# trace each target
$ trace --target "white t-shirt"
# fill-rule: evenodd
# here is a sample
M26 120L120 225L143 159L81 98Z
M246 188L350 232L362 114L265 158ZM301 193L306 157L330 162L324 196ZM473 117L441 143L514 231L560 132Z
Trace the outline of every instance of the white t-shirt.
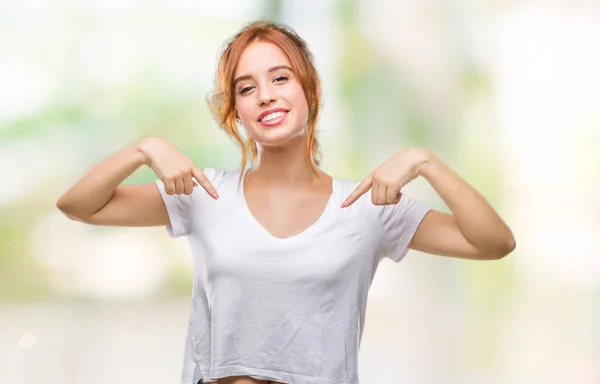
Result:
M343 201L359 183L334 178L332 195L323 213L315 223L300 234L283 239L272 236L249 212L239 180L240 172L207 168L203 170L221 197L215 201L200 187L196 187L191 195L167 195L160 179L156 183L167 208L171 223L167 230L172 237L187 236L194 261L194 276L190 318L181 384L197 384L201 378L206 383L226 376L250 376L256 379L298 384L359 384L357 358L365 317L367 294L379 262L386 256L397 263L406 255L409 242L429 208L403 195L397 205L378 206L371 204L370 191L348 208L340 208Z

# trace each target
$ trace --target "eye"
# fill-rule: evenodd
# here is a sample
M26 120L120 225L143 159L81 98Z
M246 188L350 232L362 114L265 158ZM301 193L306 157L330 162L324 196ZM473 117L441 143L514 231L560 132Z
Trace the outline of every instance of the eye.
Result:
M288 80L288 77L283 75L279 75L281 76L277 76L273 81L276 82L279 82L280 83L285 81Z
M239 91L240 95L243 95L249 92L253 87L254 86L248 86L244 87Z

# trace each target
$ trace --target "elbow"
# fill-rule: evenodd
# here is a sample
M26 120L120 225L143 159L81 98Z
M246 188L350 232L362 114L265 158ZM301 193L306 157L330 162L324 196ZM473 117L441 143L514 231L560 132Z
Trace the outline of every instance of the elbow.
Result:
M78 220L78 218L70 211L69 207L65 203L60 200L56 203L56 205L57 209L61 212L68 218L72 220Z
M498 248L491 258L491 259L496 260L502 259L508 255L513 252L516 247L516 242L513 236L511 234Z
M85 222L85 220L81 217L82 216L77 214L75 209L74 209L72 204L68 204L70 203L63 197L61 197L56 203L56 208L60 211L68 218L75 221Z
M64 214L68 216L69 214L69 206L68 204L63 197L60 197L56 203L56 208Z
M507 251L508 249L507 255L514 251L516 247L516 242L515 238L511 235L509 241L508 240L508 244Z
M56 203L56 208L62 212L65 213L67 209L68 206L63 197L61 196L62 197L58 199Z
M513 235L511 234L510 234L504 243L503 252L502 258L506 256L514 251L516 247L516 241Z
M63 196L60 197L56 203L56 208L68 217L71 218L71 216L75 216L73 214L73 205L69 203L69 201Z

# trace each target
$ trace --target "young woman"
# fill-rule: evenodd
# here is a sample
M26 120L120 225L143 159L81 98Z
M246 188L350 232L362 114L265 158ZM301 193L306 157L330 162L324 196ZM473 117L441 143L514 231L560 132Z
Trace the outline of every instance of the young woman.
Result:
M227 45L218 64L216 88L209 102L218 123L242 148L241 168L233 171L199 167L171 144L157 137L144 138L122 149L92 167L61 196L56 206L70 218L89 224L118 226L166 226L171 237L187 236L194 259L194 284L182 384L217 382L223 384L273 383L304 384L358 384L357 357L363 329L368 289L382 257L399 262L410 248L433 254L480 260L502 258L516 247L511 231L481 195L425 148L410 148L400 151L358 183L332 177L319 169L315 131L320 105L320 85L307 44L290 29L273 23L255 22L242 29ZM449 207L453 215L432 210L401 193L401 188L419 175L426 179ZM123 185L122 181L143 164L149 166L159 177L155 184ZM246 157L251 157L251 167L246 167ZM247 141L239 134L243 127Z

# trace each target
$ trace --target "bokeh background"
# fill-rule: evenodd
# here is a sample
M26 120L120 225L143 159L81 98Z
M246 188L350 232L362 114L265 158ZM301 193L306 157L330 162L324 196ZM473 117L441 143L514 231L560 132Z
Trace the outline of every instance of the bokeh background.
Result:
M246 0L1 0L0 9L0 384L48 384L179 383L191 285L191 259L185 239L171 240L163 228L94 227L68 220L54 206L60 194L93 163L143 136L157 135L169 140L203 166L237 168L239 151L211 119L204 98L211 89L217 53L223 41L252 19L265 18L289 24L308 41L324 85L324 108L320 124L324 170L338 177L359 180L394 153L412 145L426 146L482 192L514 230L518 249L501 261L477 262L411 253L399 265L384 259L372 285L360 358L360 380L366 384L428 383L600 383L600 41L600 2L589 0L388 0L286 1ZM448 210L425 181L416 179L406 190L412 197L439 210ZM156 176L144 167L130 177L128 183L152 182Z

